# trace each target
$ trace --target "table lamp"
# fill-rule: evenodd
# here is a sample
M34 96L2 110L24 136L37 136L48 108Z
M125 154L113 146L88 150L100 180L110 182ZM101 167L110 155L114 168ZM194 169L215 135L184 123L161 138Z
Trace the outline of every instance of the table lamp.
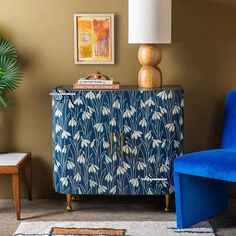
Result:
M139 87L144 88L150 88L161 87L162 83L162 73L158 66L161 61L162 56L162 52L160 46L156 44L167 44L171 43L171 0L129 0L129 44L142 44L139 49L138 53L138 57L139 61L142 66L139 72L138 81Z

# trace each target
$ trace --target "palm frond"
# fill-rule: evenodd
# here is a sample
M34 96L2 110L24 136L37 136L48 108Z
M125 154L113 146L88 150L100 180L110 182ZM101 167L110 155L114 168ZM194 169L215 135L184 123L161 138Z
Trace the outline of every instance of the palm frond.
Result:
M6 99L2 96L0 94L0 107L3 106L3 107L7 107L8 104L7 103Z
M5 92L14 90L18 87L21 81L21 78L20 67L17 61L17 57L16 52L14 48L9 42L2 38L0 38L0 107L2 106L6 107L8 103L6 98L5 97Z
M6 56L0 56L0 67L2 72L3 72L1 77L0 75L0 86L2 86L7 90L12 90L16 89L19 85L21 81L21 77L19 65L18 65L16 60Z
M15 58L16 60L17 57L15 49L8 41L2 38L0 38L0 55L3 56L7 56L13 58Z

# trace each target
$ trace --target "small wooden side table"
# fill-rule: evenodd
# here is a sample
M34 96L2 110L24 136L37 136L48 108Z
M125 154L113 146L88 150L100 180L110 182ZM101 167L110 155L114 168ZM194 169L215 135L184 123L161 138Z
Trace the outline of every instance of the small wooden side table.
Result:
M0 156L0 174L11 174L12 176L12 184L14 201L16 210L16 216L18 221L20 218L20 176L22 171L26 172L25 173L27 187L28 197L28 198L31 202L32 198L32 180L31 153L1 153Z

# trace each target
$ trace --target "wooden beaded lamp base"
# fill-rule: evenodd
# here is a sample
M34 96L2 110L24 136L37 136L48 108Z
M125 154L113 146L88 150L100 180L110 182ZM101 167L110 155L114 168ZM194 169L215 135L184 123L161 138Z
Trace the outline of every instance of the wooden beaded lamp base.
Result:
M142 66L142 67L139 72L138 80L138 84L140 88L153 88L157 87L158 88L162 86L162 75L161 70L156 66L160 63L162 56L162 52L160 46L153 44L146 44L140 46L138 54L139 61Z

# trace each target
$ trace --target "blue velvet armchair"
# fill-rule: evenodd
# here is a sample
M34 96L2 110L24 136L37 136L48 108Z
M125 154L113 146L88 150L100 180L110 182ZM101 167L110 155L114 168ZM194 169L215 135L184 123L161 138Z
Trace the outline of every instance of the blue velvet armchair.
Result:
M204 151L188 154L176 159L174 163L175 204L176 202L177 225L178 228L184 228L223 213L227 211L228 195L228 182L236 182L236 91L227 94L225 108L224 127L222 141L222 149Z

